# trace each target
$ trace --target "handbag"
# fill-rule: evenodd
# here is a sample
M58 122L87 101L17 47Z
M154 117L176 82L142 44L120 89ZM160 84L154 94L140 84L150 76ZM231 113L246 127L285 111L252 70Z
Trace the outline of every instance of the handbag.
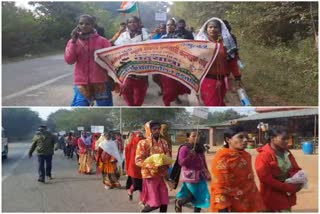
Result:
M201 172L202 177L206 180L209 181L211 180L211 175L207 168L204 168Z
M198 183L200 179L200 172L199 170L184 168L182 168L181 172L182 180L183 182L194 183Z
M201 171L201 175L205 180L210 181L211 179L211 175L208 169L207 168L205 160L200 156L200 158L202 162L205 166Z

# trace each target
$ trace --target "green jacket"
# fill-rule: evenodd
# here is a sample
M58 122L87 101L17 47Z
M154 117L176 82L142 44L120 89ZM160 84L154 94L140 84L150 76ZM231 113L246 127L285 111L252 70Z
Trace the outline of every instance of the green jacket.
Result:
M34 136L32 145L29 152L29 156L31 156L34 151L35 149L38 155L52 155L54 152L54 148L55 142L56 140L54 135L47 131L42 132L44 133L38 133Z

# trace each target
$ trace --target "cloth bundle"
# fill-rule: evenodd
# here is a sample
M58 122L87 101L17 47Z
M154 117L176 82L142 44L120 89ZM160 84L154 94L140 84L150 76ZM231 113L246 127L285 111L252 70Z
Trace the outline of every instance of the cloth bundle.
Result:
M161 154L154 154L149 157L143 161L145 162L143 163L152 163L156 166L158 166L171 165L174 161L169 157L163 153Z
M305 188L305 190L308 186L308 178L306 172L302 171L304 170L300 170L291 177L285 180L286 183L297 184L303 184L303 188Z

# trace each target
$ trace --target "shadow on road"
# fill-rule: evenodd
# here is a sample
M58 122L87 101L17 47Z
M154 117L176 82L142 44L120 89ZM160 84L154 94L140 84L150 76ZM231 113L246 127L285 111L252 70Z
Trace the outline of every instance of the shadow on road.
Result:
M293 209L292 212L296 212L311 213L318 213L318 210L316 209Z
M48 183L61 183L78 182L84 182L96 180L102 180L98 177L92 177L90 178L86 176L87 177L59 177L55 178L52 180L48 181Z

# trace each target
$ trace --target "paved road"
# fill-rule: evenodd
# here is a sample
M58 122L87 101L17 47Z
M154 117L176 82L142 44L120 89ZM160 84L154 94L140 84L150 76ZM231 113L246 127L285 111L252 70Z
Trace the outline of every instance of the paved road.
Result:
M64 62L63 54L27 60L19 62L6 64L2 65L2 102L3 106L70 106L73 95L73 65L69 65ZM144 106L163 106L162 98L157 95L158 91L158 86L149 77L149 86L146 98L145 99ZM181 96L183 103L179 105L173 102L172 106L198 106L199 104L194 94L187 96L188 95ZM232 94L231 98L227 98L226 105L233 106L239 106L240 104L236 95ZM114 106L124 106L126 105L123 99L118 94L114 94Z
M45 185L36 181L37 177L36 170L36 157L29 159L25 155L29 148L30 144L22 143L10 143L9 159L2 161L3 176L2 174L2 211L5 212L139 212L140 208L138 204L138 193L134 193L134 197L133 201L128 201L127 194L125 189L120 189L104 190L100 176L94 175L80 175L77 171L78 163L74 160L68 159L64 157L61 150L55 153L53 161L53 175L54 179L49 181ZM170 192L170 200L169 211L174 213L174 196L175 192ZM121 183L124 187L126 177L122 175ZM192 212L191 208L187 207L183 211Z
M54 179L49 181L45 184L37 183L36 164L36 156L29 160L26 155L31 143L14 143L11 142L9 146L9 158L2 161L2 211L5 212L139 212L140 208L138 205L138 193L135 193L133 201L128 201L126 191L122 189L105 190L99 176L93 175L80 175L77 171L78 163L74 160L66 159L60 150L55 153L53 161L53 173ZM293 212L318 212L318 155L305 155L299 150L293 150L294 155L298 163L307 173L309 177L309 188L301 190L297 195L297 205L293 207ZM174 212L174 197L178 190L169 192L170 197L169 212ZM209 167L214 154L214 152L206 155L207 162ZM249 150L252 156L253 165L257 153L255 150ZM189 207L184 207L183 212L192 212L193 210ZM124 187L126 177L122 176L120 182ZM178 148L174 147L174 157ZM210 150L216 151L218 147L215 147ZM256 181L258 185L257 177Z

